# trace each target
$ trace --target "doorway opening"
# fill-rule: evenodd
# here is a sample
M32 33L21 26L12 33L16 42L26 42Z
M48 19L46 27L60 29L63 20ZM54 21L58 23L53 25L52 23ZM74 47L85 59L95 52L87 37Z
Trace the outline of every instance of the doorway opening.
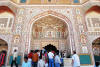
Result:
M100 63L100 37L98 38L93 41L92 46L93 49L94 59L97 67Z
M5 65L6 61L7 52L8 50L8 46L7 42L1 39L0 40L0 66Z
M51 51L49 50L56 51L57 51L57 48L51 44L48 45L43 48L47 51Z
M68 25L66 24L68 23L63 20L55 16L49 15L44 17L43 17L35 21L32 27L32 36L31 40L30 44L31 42L30 49L33 50L38 50L36 49L40 50L44 47L47 51L52 50L54 51L59 50L61 52L67 53L65 54L67 55L71 55L71 47L70 42L71 44L70 40L69 31L70 30ZM67 57L66 55L65 57Z

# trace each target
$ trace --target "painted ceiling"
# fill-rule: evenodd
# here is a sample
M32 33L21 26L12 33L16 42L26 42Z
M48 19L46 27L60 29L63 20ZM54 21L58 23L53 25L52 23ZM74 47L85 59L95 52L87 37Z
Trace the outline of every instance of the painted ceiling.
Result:
M65 31L67 28L66 23L62 20L58 18L51 16L48 16L44 17L38 20L34 23L33 29L37 29L34 31L39 31L39 29L43 30L44 29L48 29L46 30L53 29L54 29L58 31Z

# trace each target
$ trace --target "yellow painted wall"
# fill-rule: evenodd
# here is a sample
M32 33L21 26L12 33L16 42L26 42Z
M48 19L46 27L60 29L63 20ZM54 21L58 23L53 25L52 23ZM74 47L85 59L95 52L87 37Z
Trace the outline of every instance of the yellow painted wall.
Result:
M45 4L49 2L46 0L44 0L43 4L44 3Z
M72 1L70 0L51 0L51 2L48 2L48 0L27 0L27 3L25 4L69 4L73 3L73 0ZM16 3L20 3L20 0L11 0Z
M81 0L81 3L85 3L86 2L90 0Z
M72 2L69 0L60 0L59 3L64 4L70 4Z
M48 0L44 0L44 2L42 3L46 4L50 3L48 4L70 4L71 3L70 0L57 0L59 1L55 0L51 0L51 2L48 2Z
M20 3L20 0L11 0L15 3Z
M17 3L17 0L10 0L12 1Z
M41 4L41 0L30 0L29 4Z

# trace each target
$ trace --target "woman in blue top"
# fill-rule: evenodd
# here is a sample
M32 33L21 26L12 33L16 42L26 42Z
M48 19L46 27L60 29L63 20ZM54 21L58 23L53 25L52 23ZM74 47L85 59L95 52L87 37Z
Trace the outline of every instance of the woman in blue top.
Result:
M61 62L60 59L59 55L59 51L56 52L55 61L55 67L60 67Z

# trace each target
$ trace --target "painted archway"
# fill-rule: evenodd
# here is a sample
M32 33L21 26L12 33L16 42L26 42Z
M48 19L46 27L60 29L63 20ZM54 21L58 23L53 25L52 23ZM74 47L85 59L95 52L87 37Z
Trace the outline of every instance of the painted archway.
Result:
M41 18L47 16L51 15L52 16L56 17L64 21L65 21L65 22L68 26L69 36L68 36L70 44L71 44L70 47L71 47L71 51L72 51L76 49L75 47L74 36L73 31L73 27L71 22L67 17L62 14L58 13L54 11L50 11L52 10L48 11L47 11L33 17L31 21L30 19L30 22L26 24L29 24L25 26L28 26L24 28L27 28L27 32L30 33L26 35L27 39L27 42L25 44L25 48L26 46L25 51L25 52L29 52L30 50L31 41L32 37L31 39L32 35L32 27L35 22L36 21ZM28 45L30 46L27 46ZM72 53L73 52L71 52L71 53Z
M97 38L92 42L92 46L94 57L94 59L95 61L97 67L100 61L100 37L98 38Z
M10 7L6 6L2 5L4 6L0 6L0 22L1 20L0 25L0 39L4 40L7 44L7 45L6 49L2 48L4 49L2 50L7 50L7 54L6 63L7 66L9 54L12 52L10 52L11 50L11 45L12 35L9 35L12 33L12 29L14 24L15 14Z
M68 45L66 46L70 48L69 45L69 41L66 40L68 40L70 39L67 39L69 34L68 28L66 23L62 20L56 17L49 15L44 17L43 17L39 19L36 21L35 22L32 27L32 35L31 48L34 47L33 49L40 49L41 51L41 49L49 44L53 44L53 47L54 45L57 49L62 50L66 49L66 47L64 46ZM65 42L67 41L68 43ZM61 47L63 48L60 48Z
M98 44L97 46L96 43L99 37L100 37L99 33L100 35L100 22L99 24L100 20L99 21L100 17L100 6L96 5L91 6L85 13L85 16L87 28L88 32L90 35L89 36L89 40L90 38L89 42L91 45L90 44L91 49L90 47L92 55L93 59L94 57L93 61L97 62L98 59L96 58L100 56L98 54L97 56L98 50L100 48L97 48ZM92 35L91 36L91 34L92 34Z

